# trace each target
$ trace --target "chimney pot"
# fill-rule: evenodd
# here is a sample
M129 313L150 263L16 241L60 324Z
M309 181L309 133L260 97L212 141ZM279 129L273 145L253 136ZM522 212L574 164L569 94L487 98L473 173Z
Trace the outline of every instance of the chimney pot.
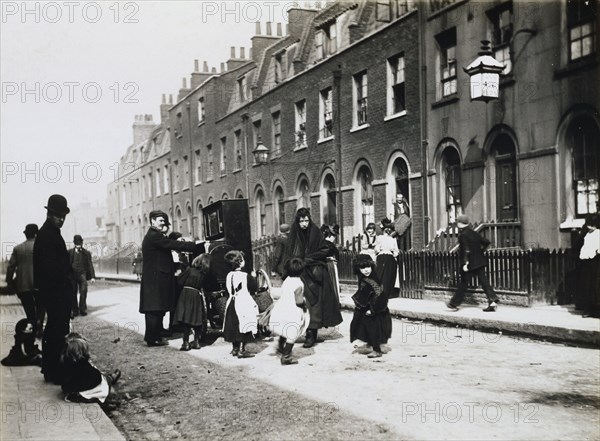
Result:
M235 47L231 47L230 50L230 57L231 59L235 59L236 57L235 52L236 54L235 49Z
M199 72L199 61L200 60L196 59L194 61L194 72Z
M208 73L209 71L209 69L207 61L204 61L203 64L203 72Z
M286 23L285 28L285 34L288 35L289 35L289 23Z
M282 36L282 25L281 23L277 23L277 36Z
M164 94L162 94L162 104L165 104L166 102L166 95Z
M249 53L248 57L249 59L253 59L253 53L252 48L249 48Z
M261 35L261 25L259 21L257 21L255 25L255 34L257 35Z
M211 69L211 73L217 73L217 71L215 67L212 67Z
M171 94L169 94L169 104L173 104L173 95Z
M187 88L187 82L185 76L182 80L182 88L185 89Z
M226 63L222 62L220 64L220 69L221 73L225 72L225 64Z
M245 59L245 47L240 47L240 59Z
M267 36L271 36L272 35L272 31L271 27L272 23L268 21L267 23L266 21L266 32Z

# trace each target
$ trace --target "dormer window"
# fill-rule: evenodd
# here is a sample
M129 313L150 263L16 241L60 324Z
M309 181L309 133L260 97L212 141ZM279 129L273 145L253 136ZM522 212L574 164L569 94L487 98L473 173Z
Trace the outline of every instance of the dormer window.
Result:
M279 84L284 79L283 72L284 72L283 65L283 52L281 52L274 56L274 80L275 84Z
M198 101L198 122L200 123L204 121L205 119L205 108L204 97L200 97Z
M247 98L246 89L247 91L247 83L246 78L245 76L239 79L238 80L238 94L239 102L245 102Z
M328 56L337 52L337 32L336 23L335 21L329 25L324 26L321 30L316 33L316 44L317 58L320 59L326 58Z

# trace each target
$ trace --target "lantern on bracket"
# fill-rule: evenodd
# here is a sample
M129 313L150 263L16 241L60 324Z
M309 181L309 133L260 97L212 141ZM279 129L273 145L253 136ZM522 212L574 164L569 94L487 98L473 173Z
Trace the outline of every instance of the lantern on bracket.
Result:
M477 58L463 70L470 76L470 93L472 101L482 101L487 102L494 99L498 99L499 95L499 76L505 66L494 58L490 46L490 41L486 40L481 40L482 46Z

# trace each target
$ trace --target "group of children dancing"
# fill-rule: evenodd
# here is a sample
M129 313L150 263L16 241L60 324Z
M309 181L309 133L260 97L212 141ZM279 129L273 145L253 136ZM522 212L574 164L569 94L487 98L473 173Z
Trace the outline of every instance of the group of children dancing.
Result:
M369 358L380 358L383 353L381 346L386 343L391 336L392 325L390 312L387 305L389 294L381 285L376 264L369 255L361 254L354 259L353 265L354 271L358 278L358 289L353 298L355 305L354 315L350 327L350 342L360 340L373 350L368 354ZM231 355L238 358L250 358L255 356L245 348L253 340L258 331L257 325L258 307L251 294L257 290L256 273L245 273L245 257L242 251L233 250L225 254L224 259L231 268L225 279L225 287L229 295L225 311L222 330L224 340L232 344ZM292 349L297 339L305 334L310 322L309 314L304 296L304 286L301 276L306 266L301 258L292 258L284 263L286 276L280 289L281 295L270 311L269 329L274 334L279 336L277 347L282 365L290 365L299 363L292 356ZM183 328L183 341L180 350L200 349L199 337L202 333L203 302L201 296L203 285L210 268L210 255L202 254L194 259L190 268L180 278L183 287L175 312L175 324ZM193 329L194 341L190 344L189 339Z

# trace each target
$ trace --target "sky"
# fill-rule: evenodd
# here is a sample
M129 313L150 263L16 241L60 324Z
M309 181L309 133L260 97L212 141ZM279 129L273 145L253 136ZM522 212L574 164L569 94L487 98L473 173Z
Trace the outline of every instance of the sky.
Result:
M68 199L70 207L77 207L80 203L105 204L107 184L115 177L115 165L132 142L132 124L136 114L152 114L155 122L160 120L159 107L163 93L176 95L185 76L188 82L196 59L218 69L230 57L230 46L250 48L256 21L261 21L264 34L266 21L285 23L286 12L294 3L290 1L100 1L40 2L2 1L0 31L0 75L2 92L0 112L0 161L2 168L0 199L0 235L3 256L24 239L22 232L27 223L43 224L45 217L45 205L50 194L61 193Z

